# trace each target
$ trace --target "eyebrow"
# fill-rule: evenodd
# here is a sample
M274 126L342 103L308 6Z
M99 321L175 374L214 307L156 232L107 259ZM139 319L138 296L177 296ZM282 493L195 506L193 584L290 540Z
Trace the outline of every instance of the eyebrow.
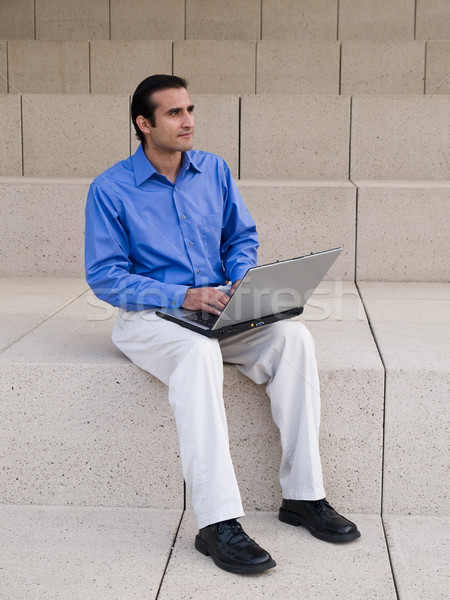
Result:
M173 108L169 108L166 112L166 114L173 112L176 112L182 110L182 107L171 107ZM193 111L194 109L194 105L192 104L187 107L188 112L189 111Z

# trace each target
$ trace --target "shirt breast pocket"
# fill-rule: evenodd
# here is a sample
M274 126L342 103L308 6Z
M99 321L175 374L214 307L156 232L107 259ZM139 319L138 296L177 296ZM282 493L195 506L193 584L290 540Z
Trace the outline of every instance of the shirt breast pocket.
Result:
M209 258L219 258L220 256L221 235L222 225L222 213L216 213L202 216L202 233L203 243L206 255Z

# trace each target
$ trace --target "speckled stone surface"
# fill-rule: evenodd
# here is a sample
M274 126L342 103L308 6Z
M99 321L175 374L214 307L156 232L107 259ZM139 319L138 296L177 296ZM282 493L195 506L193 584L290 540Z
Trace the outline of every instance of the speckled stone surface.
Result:
M293 180L306 179L347 180L349 164L350 98L346 96L309 96L256 95L242 97L241 148L241 179L284 179Z
M390 283L361 282L359 286L386 369L386 402L383 506L385 513L402 514L442 515L448 512L450 505L448 490L449 456L448 452L449 424L450 367L448 359L450 355L450 284Z
M14 40L8 42L8 69L10 89L10 93L89 93L89 41L78 42L49 40Z
M425 181L412 182L402 181L354 181L358 188L358 212L356 280L404 282L448 282L450 278L450 271L448 259L450 252L450 240L448 224L450 220L450 181L429 182Z
M22 176L22 153L21 130L21 101L19 95L8 95L4 94L0 96L0 130L2 133L2 146L3 150L0 156L0 176Z
M450 94L450 71L449 67L450 61L450 40L431 40L427 42L426 82L426 94Z
M77 277L84 278L84 211L90 180L81 178L73 180L26 178L3 178L0 183L0 207L2 218L0 222L0 234L2 242L0 250L0 272L2 276L43 277Z
M185 77L189 83L189 89L192 93L215 94L246 94L255 92L255 79L256 45L255 41L227 40L187 40L174 42L173 55L174 60L173 67L174 73Z
M31 331L53 313L86 291L87 285L84 280L76 278L61 278L13 277L7 278L3 276L0 280L0 322L1 326L0 343L0 353L23 336Z
M450 25L450 12L447 0L417 0L416 35L417 39L429 39L434 40L449 39Z
M29 503L93 503L155 506L163 498L167 506L178 505L182 488L177 436L164 385L137 368L115 349L110 339L115 311L87 292L1 354L4 434L3 444L8 460L2 475L3 501ZM323 396L322 449L326 486L330 498L345 510L374 512L380 509L383 373L354 285L350 282L322 282L305 314L305 322L315 336ZM244 502L248 508L274 509L280 499L278 471L280 459L279 434L272 420L269 403L263 386L257 386L240 374L235 367L226 365L224 395L229 423L231 448Z
M111 95L77 94L29 94L23 97L23 145L24 175L44 177L94 177L116 162L128 156L130 135L129 114L129 95L115 96ZM102 131L101 140L93 132Z
M247 0L243 2L239 0L227 0L223 2L204 2L204 0L190 0L186 4L186 39L201 40L240 40L259 39L260 33L260 22L261 6L259 0Z
M98 94L132 94L140 82L153 73L172 73L172 44L170 40L136 40L132 41L106 40L93 40L90 44L91 74L91 92Z
M36 39L65 40L76 40L109 39L109 0L98 0L94 3L90 0L80 0L75 5L69 0L40 0L36 1L35 17Z
M362 535L360 539L346 545L328 544L312 537L305 529L293 527L279 522L276 513L252 512L240 521L248 534L270 553L277 563L276 567L258 575L237 576L217 568L209 557L204 556L194 549L194 539L197 532L195 520L189 512L184 518L171 560L159 596L159 600L185 600L195 598L210 600L226 598L245 599L252 598L317 600L335 598L343 600L396 600L380 517L371 515L346 515L357 523Z
M7 64L7 44L6 40L0 40L0 94L6 94L8 91Z
M0 355L2 375L0 380L2 403L0 408L4 434L1 439L1 452L6 457L0 475L1 502L53 504L177 507L183 504L183 479L181 473L177 436L165 386L130 363L113 345L110 338L114 315L105 304L101 303L87 293L38 327Z
M90 507L0 506L0 519L2 534L0 538L1 570L1 584L0 597L4 600L43 600L49 598L57 600L138 600L155 598L161 581L181 515L182 510L108 508Z
M343 40L350 39L359 39L410 40L414 39L415 5L411 0L379 0L375 3L371 0L339 0L339 39Z
M356 200L356 189L350 182L318 181L285 182L240 180L238 184L239 189L257 225L259 234L260 248L258 252L259 262L262 264L308 254L313 251L318 251L343 246L343 250L338 259L326 275L326 279L354 279Z
M323 39L330 40L336 40L337 28L337 4L336 0L293 0L263 0L262 5L262 39L312 40Z
M257 45L257 79L256 94L279 94L281 89L286 94L327 94L334 95L339 93L340 44L335 41L318 40L296 41L283 39L279 40L267 40L259 41Z
M346 94L422 94L424 89L425 41L404 40L400 41L353 41L347 40L342 43L341 86L341 93Z
M436 517L419 515L402 516L394 515L385 515L383 519L385 526L392 565L399 593L399 597L405 600L421 600L426 597L435 600L447 600L450 580L450 564L448 559L450 552L450 540L449 536L450 520L448 516L440 516Z
M185 39L185 0L154 0L150 3L146 0L129 0L125 3L121 0L111 0L110 4L111 16L111 39L116 40L166 40Z
M450 97L437 95L429 96L404 94L393 96L353 96L352 107L351 179L399 180L408 179L413 181L422 180L448 180L449 170L447 158L450 151L450 137L448 133L450 125Z
M13 3L3 1L0 5L0 39L34 39L35 23L34 17L35 13L34 0L18 0Z

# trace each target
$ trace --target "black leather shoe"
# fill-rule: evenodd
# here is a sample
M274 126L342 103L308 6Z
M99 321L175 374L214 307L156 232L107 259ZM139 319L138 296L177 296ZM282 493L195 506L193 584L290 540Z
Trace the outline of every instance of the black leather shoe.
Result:
M336 512L325 499L313 501L283 500L279 513L279 520L283 522L296 526L300 525L306 527L313 536L324 541L340 543L350 541L360 537L360 533L356 525Z
M201 529L195 539L195 548L206 556L210 555L216 565L226 571L241 574L248 574L260 572L276 566L275 562L268 553L246 534L237 519L233 519L213 524Z

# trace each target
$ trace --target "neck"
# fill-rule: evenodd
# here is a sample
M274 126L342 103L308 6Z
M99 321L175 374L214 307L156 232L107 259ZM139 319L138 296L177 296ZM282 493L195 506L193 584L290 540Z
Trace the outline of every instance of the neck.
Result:
M158 173L165 176L170 181L174 184L181 167L182 155L180 151L176 151L168 153L164 153L156 152L147 144L144 150L146 156Z

